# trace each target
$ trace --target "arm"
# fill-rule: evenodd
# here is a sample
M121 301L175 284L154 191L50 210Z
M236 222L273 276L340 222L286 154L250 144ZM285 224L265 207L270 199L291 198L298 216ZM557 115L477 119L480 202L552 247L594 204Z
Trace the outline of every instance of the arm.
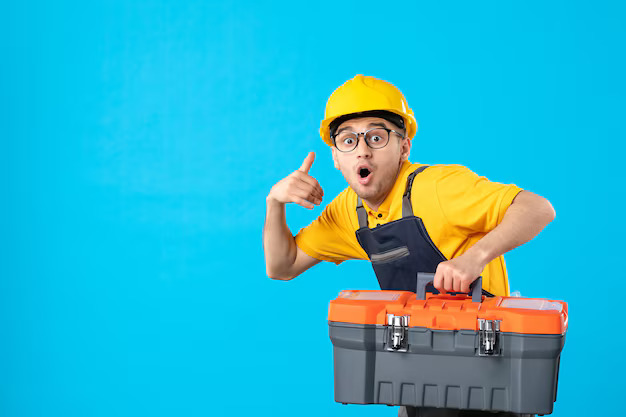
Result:
M267 205L266 218L263 234L263 243L265 255L267 275L273 279L288 280L297 276L320 261L308 255L298 248L286 222L285 205L292 202L311 209L322 202L323 192L316 180L307 174L316 156L311 152L304 161L300 168L273 186L266 200Z
M304 252L296 245L295 240L286 223L285 208L285 204L277 202L268 196L267 201L267 205L266 220L264 228L263 240L265 253L267 275L273 279L288 280L293 278L320 262L321 261L308 255Z
M498 225L462 255L438 265L434 280L434 286L440 290L468 292L470 284L479 276L490 261L512 249L527 242L537 235L543 228L555 218L555 211L548 200L540 196L527 191L521 191L515 198Z

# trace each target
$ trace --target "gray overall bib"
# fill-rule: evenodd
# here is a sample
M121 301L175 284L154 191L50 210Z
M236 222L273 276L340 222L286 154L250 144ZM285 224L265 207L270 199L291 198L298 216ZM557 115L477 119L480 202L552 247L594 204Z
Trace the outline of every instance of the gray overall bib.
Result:
M402 198L402 218L370 229L368 225L368 215L359 196L356 209L359 224L359 228L356 232L357 240L370 259L381 288L385 290L398 290L415 292L417 285L416 277L418 272L434 273L439 263L447 260L428 235L423 222L421 218L414 216L411 201L412 184L416 176L429 166L421 166L408 176L405 191ZM418 408L409 406L400 408L399 417L408 417L431 416L436 417L471 416L518 416L513 413L496 413L465 410L426 408ZM426 291L437 293L433 286L429 285ZM483 291L484 295L493 296L487 292Z

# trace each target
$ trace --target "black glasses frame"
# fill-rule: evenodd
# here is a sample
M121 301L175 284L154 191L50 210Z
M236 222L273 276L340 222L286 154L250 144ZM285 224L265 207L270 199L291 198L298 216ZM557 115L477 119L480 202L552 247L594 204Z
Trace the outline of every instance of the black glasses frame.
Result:
M341 152L346 153L354 151L358 146L360 140L360 136L362 135L368 147L372 149L381 149L387 146L388 142L389 143L391 131L396 134L403 138L404 138L404 135L394 130L383 127L375 127L370 129L363 132L346 132L351 133L355 135L356 139L355 144L353 148L349 150L342 150L337 147L335 138L340 134L344 132L337 133L331 136L334 145L337 150ZM372 146L366 138L367 133L378 129L386 130L388 135L388 139L384 146L376 147Z

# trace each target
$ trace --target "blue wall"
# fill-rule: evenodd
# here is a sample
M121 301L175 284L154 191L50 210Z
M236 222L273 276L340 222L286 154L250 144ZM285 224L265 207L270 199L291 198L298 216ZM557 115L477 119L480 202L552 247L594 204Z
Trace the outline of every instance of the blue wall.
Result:
M460 163L493 180L513 183L551 199L558 217L537 239L507 255L512 288L527 296L567 300L570 310L570 326L562 359L557 416L576 416L578 409L606 416L616 410L624 371L620 302L624 275L623 175L625 94L624 9L621 2L415 2L304 2L115 1L97 2L24 2L2 3L0 27L0 416L230 416L248 410L279 416L299 407L302 415L395 416L395 410L382 406L341 406L333 402L332 351L326 324L327 304L343 288L376 288L374 276L366 262L320 265L292 282L277 282L266 278L261 242L266 194L274 183L298 167L310 149L318 153L311 172L323 185L327 202L346 186L317 132L328 94L358 72L389 80L403 90L419 121L410 160L425 163ZM294 233L321 212L289 206L287 219Z

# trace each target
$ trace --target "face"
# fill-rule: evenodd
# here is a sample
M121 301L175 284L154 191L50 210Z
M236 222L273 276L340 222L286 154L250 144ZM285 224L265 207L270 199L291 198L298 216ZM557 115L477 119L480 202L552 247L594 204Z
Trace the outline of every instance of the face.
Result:
M385 198L392 188L394 184L401 165L408 157L411 145L411 140L390 132L389 142L384 148L373 149L368 146L362 134L360 135L357 147L349 152L340 152L335 147L331 148L335 167L339 169L351 188L371 207L376 209ZM337 132L347 130L353 132L363 132L376 127L384 127L401 133L405 132L393 124L381 118L371 117L364 118L352 119L343 123L338 127Z

